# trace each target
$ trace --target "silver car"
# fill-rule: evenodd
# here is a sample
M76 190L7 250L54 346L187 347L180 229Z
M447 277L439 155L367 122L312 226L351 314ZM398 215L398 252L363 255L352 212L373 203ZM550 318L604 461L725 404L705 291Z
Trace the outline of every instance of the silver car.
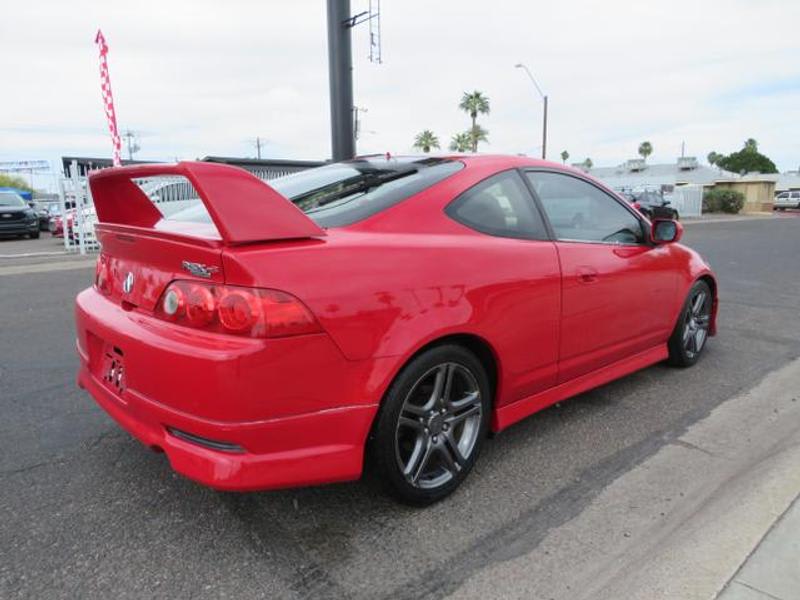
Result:
M800 209L800 190L794 191L785 191L778 194L775 198L773 206L774 210L784 210L788 208L795 208Z

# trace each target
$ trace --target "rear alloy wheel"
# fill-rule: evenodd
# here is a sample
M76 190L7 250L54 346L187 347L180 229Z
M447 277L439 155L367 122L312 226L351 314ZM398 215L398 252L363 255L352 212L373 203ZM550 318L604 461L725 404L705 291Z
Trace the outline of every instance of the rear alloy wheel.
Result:
M688 367L696 363L704 349L708 337L713 299L709 285L703 281L698 281L693 286L687 298L675 328L668 343L670 364L682 367Z
M489 385L485 370L473 354L459 346L446 345L434 348L419 355L406 366L390 388L378 419L372 444L373 458L382 480L396 497L409 504L426 505L440 500L455 490L471 469L477 457L488 426L489 408Z

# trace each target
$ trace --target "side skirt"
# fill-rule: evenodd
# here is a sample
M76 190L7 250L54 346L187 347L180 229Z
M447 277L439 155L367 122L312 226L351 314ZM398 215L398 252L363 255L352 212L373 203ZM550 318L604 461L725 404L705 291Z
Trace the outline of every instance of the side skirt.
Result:
M505 406L494 411L491 427L493 432L498 432L518 421L551 405L662 361L668 358L668 350L666 344L660 344L652 348L604 367L598 370L581 376Z

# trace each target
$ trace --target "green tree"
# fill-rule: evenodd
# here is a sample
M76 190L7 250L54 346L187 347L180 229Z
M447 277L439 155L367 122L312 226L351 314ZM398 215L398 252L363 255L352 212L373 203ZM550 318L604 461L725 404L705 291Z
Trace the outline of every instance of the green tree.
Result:
M778 173L776 166L768 157L758 152L758 146L756 140L749 138L745 142L742 150L720 157L716 164L721 168L736 173L741 173L754 172L766 174L773 173Z
M484 142L488 143L488 131L483 128L479 125L474 125L471 129L466 132L470 139L471 143L472 152L477 152L478 142Z
M639 145L638 152L641 157L645 160L652 154L653 150L652 144L648 141L644 141Z
M592 169L593 165L593 161L589 158L587 157L583 162L584 167L588 170Z
M562 163L565 164L567 160L568 160L570 155L569 155L568 151L565 150L561 152Z
M723 155L716 152L717 151L711 151L707 156L707 160L709 164L713 166L718 164L719 160L724 157L723 156Z
M428 154L432 148L440 148L439 138L430 130L426 129L419 133L415 138L414 147L419 149Z
M470 92L464 92L458 107L470 116L472 123L471 131L477 127L477 118L479 114L489 114L490 110L490 103L488 98L481 92L477 90ZM478 140L474 135L473 138L472 152L476 152Z
M21 177L2 174L0 174L0 187L9 187L32 192L34 191L32 187Z
M469 132L463 132L453 135L449 147L450 151L461 152L468 152L472 146L472 138Z

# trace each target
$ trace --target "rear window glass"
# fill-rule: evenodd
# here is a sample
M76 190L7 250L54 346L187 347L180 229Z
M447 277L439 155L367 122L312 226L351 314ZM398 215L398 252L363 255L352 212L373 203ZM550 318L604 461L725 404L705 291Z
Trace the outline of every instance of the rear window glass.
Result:
M386 159L382 157L357 159L306 170L268 181L268 185L290 200L321 227L337 227L349 225L369 217L406 199L443 180L464 167L463 162L441 158L396 158ZM196 201L176 212L164 216L170 220L178 221L210 223L211 219L202 203Z

